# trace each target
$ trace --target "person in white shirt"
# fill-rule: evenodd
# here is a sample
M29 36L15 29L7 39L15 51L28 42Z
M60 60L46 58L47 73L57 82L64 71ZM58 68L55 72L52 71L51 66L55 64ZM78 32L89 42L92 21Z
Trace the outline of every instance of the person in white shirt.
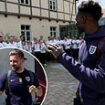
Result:
M57 44L56 42L57 46L62 47L63 47L64 42L61 38L59 35L57 38Z
M6 47L9 48L18 48L18 46L17 42L14 41L14 37L16 36L11 36L13 35L9 36L9 41Z
M46 45L43 40L39 40L41 52L41 64L42 62L43 66L47 66L46 63L46 48L47 50Z
M65 52L69 55L71 55L71 40L66 37L64 37L64 44L63 44Z
M40 61L41 57L41 55L40 57L41 53L41 47L40 43L38 39L34 39L34 41L32 47L33 52L32 52L34 56L38 58L39 60L40 62L41 60Z
M26 41L25 48L25 50L31 53L32 53L32 42L30 41Z
M53 45L53 43L52 36L48 36L48 38L46 42L45 41L46 45ZM53 59L53 57L51 53L47 52L46 53L46 60L49 61Z
M18 43L18 48L23 49L25 49L25 43L26 45L25 39L23 35L20 35L20 41Z
M77 60L78 59L78 55L79 47L78 48L79 44L79 43L76 37L74 36L72 40L72 56L75 57L73 58Z
M50 45L48 44L53 45L53 37L52 36L48 36L48 40L46 42L47 45Z
M3 36L0 35L0 48L5 48L7 45L7 43L3 41Z

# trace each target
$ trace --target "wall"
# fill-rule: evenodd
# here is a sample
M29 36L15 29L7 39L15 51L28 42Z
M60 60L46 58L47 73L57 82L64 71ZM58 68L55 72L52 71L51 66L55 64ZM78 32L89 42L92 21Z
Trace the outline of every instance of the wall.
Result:
M56 26L57 28L57 35L59 35L59 25L65 25L69 23L65 22L66 23L53 21L44 20L44 19L40 21L41 20L34 18L36 19L31 19L31 21L28 17L24 17L18 18L16 16L12 16L4 17L4 15L0 15L0 20L3 20L1 21L0 22L0 34L7 35L7 34L10 35L20 36L21 34L21 27L19 26L24 25L30 25L31 27L31 39L33 39L33 37L40 37L38 36L43 35L45 39L50 35L50 26Z

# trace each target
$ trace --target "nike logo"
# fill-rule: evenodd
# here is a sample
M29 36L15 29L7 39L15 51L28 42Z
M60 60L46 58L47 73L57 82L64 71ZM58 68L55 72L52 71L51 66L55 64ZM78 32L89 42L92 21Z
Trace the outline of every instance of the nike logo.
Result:
M15 80L13 79L9 80L12 82Z

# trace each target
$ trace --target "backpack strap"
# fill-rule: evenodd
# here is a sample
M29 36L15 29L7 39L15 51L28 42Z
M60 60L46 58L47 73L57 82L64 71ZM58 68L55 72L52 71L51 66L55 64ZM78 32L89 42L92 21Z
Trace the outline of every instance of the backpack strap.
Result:
M11 72L13 71L9 70L7 76L7 78L10 78Z
M9 85L8 82L9 84L9 80L11 75L11 71L10 69L7 73L7 76L5 84L5 88L8 89Z
M7 73L7 76L5 84L5 89L7 89L8 90L10 95L12 96L12 94L9 88L9 82L12 71L10 69Z
M31 80L33 83L35 79L34 78L34 74L30 71L29 70L29 74L31 78Z

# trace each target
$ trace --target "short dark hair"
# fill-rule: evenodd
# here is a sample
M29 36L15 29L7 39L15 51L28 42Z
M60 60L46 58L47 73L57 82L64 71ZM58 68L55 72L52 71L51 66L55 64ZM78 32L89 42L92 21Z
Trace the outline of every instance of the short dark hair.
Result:
M93 16L93 18L97 21L101 18L102 14L102 9L98 2L95 2L91 0L89 1L83 1L78 8L78 12L81 13L86 13L92 16Z
M9 57L13 55L17 55L22 59L26 60L26 57L25 59L24 54L21 50L17 49L14 49L9 52Z

